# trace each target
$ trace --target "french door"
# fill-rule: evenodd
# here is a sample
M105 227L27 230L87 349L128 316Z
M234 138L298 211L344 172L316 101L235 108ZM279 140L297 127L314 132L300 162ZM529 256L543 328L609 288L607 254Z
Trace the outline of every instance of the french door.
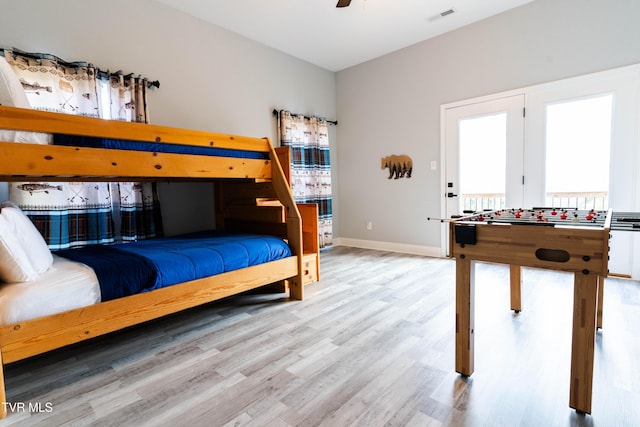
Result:
M640 139L640 65L545 84L499 95L443 106L442 111L443 190L442 215L447 218L464 210L545 206L611 209L617 212L640 212L640 186L638 182L640 166L640 151L637 147ZM609 268L611 273L640 279L640 261L635 261L634 250L640 249L640 233L612 232ZM448 242L447 229L442 227L442 253L446 255Z
M446 142L444 165L444 193L443 214L446 218L460 214L467 210L495 209L521 206L523 199L524 109L524 95L519 94L450 108L444 111L444 138ZM448 229L443 227L443 252L447 251L448 239L446 235Z

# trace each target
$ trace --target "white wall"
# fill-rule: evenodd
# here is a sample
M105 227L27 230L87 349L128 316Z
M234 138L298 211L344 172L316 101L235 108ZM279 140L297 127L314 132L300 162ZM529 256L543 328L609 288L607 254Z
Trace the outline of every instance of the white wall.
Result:
M107 2L95 0L59 0L53 1L31 0L0 0L0 46L54 54L68 61L86 60L103 69L118 70L144 75L161 83L160 89L150 92L151 121L156 124L262 137L267 136L276 141L276 123L271 113L276 108L334 119L336 114L335 99L335 74L252 41L150 0L112 0ZM207 226L205 218L213 208L197 205L192 209L178 209L175 205L166 210L165 221L169 233ZM160 194L164 203L179 194L185 199L210 199L209 187L197 186L176 192L175 185Z
M451 102L640 62L640 2L636 0L537 0L523 6L477 23L337 73L338 136L340 228L338 234L340 242L362 246L406 250L414 252L439 254L441 224L427 221L427 217L440 217L440 198L445 189L440 180L440 105ZM389 154L408 154L414 159L414 173L412 179L388 180L386 171L380 171L380 158ZM431 160L438 161L438 170L430 170ZM366 220L373 221L373 230L366 230Z
M339 120L338 128L330 126L334 185L334 232L338 242L364 243L384 248L431 253L440 246L440 226L425 219L440 214L440 170L430 171L431 160L440 161L440 104L640 62L640 2L633 0L538 0L494 17L337 73L329 72L149 0L126 1L60 0L49 2L34 0L0 0L0 45L55 54L67 60L91 60L99 67L138 73L161 81L161 89L150 93L152 123L256 136L276 137L276 126L270 110L278 107ZM387 172L379 169L380 157L389 154L409 154L415 162L413 178L387 181ZM204 208L199 206L168 225L178 232L184 223L199 228ZM202 186L195 186L188 198L204 198ZM171 188L163 200L173 198L177 191ZM366 230L366 221L372 220L373 230ZM172 205L171 213L181 212Z

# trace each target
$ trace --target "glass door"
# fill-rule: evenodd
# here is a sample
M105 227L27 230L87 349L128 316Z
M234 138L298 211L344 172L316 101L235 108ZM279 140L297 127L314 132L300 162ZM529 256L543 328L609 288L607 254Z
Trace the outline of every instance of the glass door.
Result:
M545 206L554 207L603 210L609 208L609 187L611 140L612 134L613 94L609 93L586 98L566 100L549 104L545 107L546 125Z
M458 125L459 167L458 175L459 187L457 210L462 212L477 211L487 209L500 209L505 207L506 187L506 161L507 115L505 111L478 116L459 119Z
M445 178L446 212L447 217L461 213L465 210L476 210L509 207L519 207L522 197L523 132L524 128L523 112L524 104L524 95L517 95L509 97L466 105L445 110Z
M520 207L522 203L523 185L524 95L516 95L449 108L444 111L445 140L444 203L444 214L446 218L468 211L474 211L486 209L499 209L507 207ZM443 227L443 247L445 252L448 241L447 232L448 228Z

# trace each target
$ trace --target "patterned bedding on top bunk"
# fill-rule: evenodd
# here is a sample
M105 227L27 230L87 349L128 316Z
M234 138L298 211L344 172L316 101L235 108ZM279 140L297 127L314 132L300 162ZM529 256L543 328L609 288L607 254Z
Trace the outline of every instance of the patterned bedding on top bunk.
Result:
M135 242L109 245L97 245L58 251L54 254L91 266L98 278L103 302L104 301L177 284L280 259L291 256L290 248L283 240L272 236L245 234L234 234L216 231L205 231L179 236L143 240Z
M268 159L268 153L245 150L211 147L186 145L171 143L160 143L104 138L56 134L53 134L53 145L79 146L83 147L141 151L212 156L257 159Z

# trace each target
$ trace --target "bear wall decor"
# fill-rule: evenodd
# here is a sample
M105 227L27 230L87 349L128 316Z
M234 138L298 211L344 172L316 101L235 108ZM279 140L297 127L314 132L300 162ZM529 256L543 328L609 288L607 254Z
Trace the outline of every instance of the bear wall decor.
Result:
M381 169L389 168L389 174L388 179L392 178L397 179L403 177L410 178L412 173L413 165L412 159L406 155L390 155L381 158Z

